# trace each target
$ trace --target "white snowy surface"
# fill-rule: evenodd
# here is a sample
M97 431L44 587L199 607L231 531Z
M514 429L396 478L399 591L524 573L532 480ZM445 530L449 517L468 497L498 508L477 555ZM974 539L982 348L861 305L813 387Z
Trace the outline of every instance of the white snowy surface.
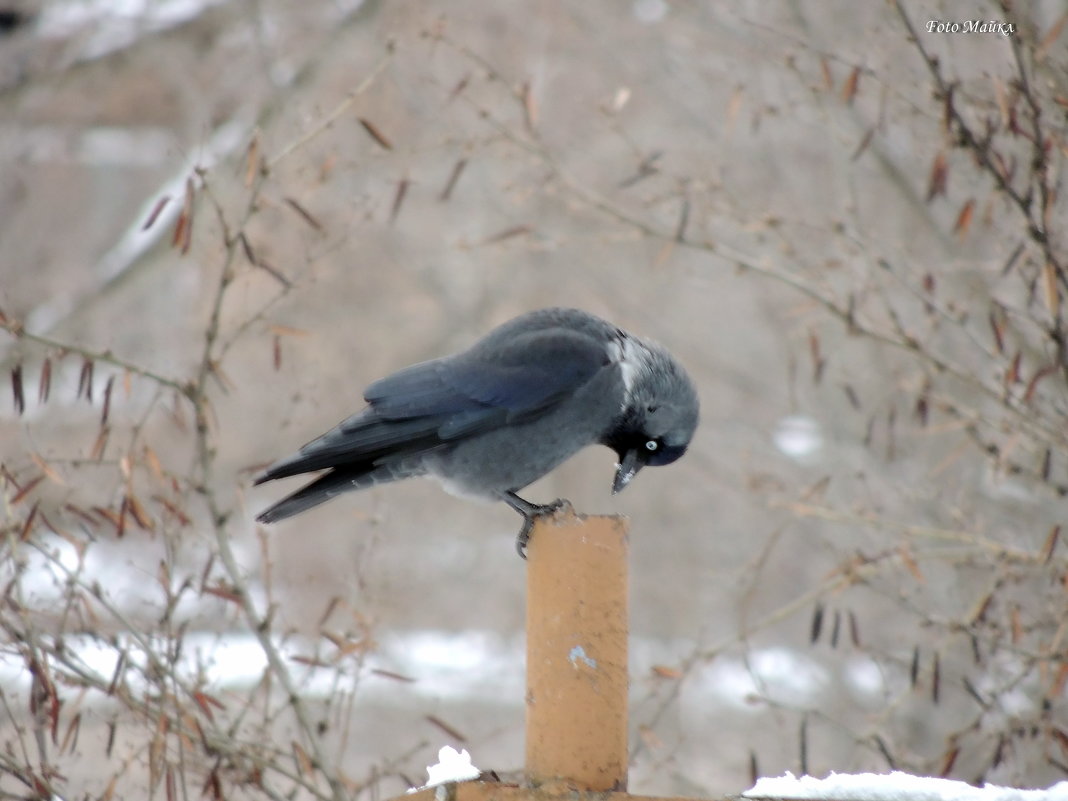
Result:
M986 785L978 787L959 781L939 778L921 777L895 771L888 774L832 774L823 779L807 776L796 777L788 772L781 777L759 779L753 787L741 795L746 798L817 799L823 801L1068 801L1068 781L1058 783L1047 789L1020 789Z
M145 35L177 26L195 18L207 8L226 0L59 0L44 5L37 22L37 34L46 39L77 38L79 46L78 59L90 60L130 46Z
M815 461L823 447L823 437L819 424L811 418L803 415L790 415L779 420L773 433L773 440L776 447L783 454L800 463L807 464Z
M269 665L254 634L240 629L239 621L232 630L196 630L195 623L216 620L227 602L188 587L169 600L156 578L137 565L155 564L159 557L152 544L100 541L82 552L60 536L44 538L39 547L22 549L16 560L0 565L0 587L16 580L20 603L31 609L51 609L64 598L72 579L94 590L105 604L125 615L139 616L170 603L175 620L188 621L194 626L184 632L175 669L182 679L217 691L238 690L256 685ZM322 662L331 663L332 645L292 636L274 640L305 695L326 696L336 693L338 672L366 683L376 698L408 699L418 697L452 701L521 705L525 690L525 642L522 632L506 634L488 630L395 629L376 632L376 648L359 660L343 659L334 667L315 667ZM682 687L683 709L707 710L728 708L753 715L761 710L755 699L817 705L845 688L859 703L880 699L887 690L882 670L869 657L858 655L831 667L806 649L779 647L752 648L744 655L724 655L694 668ZM146 688L143 671L150 670L151 654L166 654L176 647L146 634L129 633L106 637L69 633L63 640L64 652L86 673L109 683L122 660L127 684L134 690ZM633 677L647 676L655 665L682 663L696 647L692 640L630 637L630 672ZM32 679L19 648L0 645L0 681L6 686L28 688ZM260 584L250 585L254 603L261 609L268 603ZM585 654L583 642L569 643L570 655ZM239 562L255 562L256 555L239 552ZM395 674L412 680L398 683Z
M336 669L372 685L376 696L428 697L441 700L521 704L525 689L525 642L522 632L506 634L485 630L407 629L376 632L377 647L361 661L343 660ZM81 552L59 535L42 539L39 548L25 547L12 562L0 565L0 587L17 578L19 602L32 609L52 608L66 596L70 579L93 588L108 606L134 617L169 603L176 621L211 621L227 606L225 601L189 588L170 601L154 576L138 566L156 564L159 557L152 544L100 541ZM687 709L729 708L756 713L755 698L814 704L845 686L857 700L878 699L886 690L881 670L868 657L858 656L832 670L803 648L769 647L752 649L745 655L724 655L694 669L682 688ZM183 680L201 682L217 690L234 690L256 685L267 668L267 659L253 633L241 630L198 631L194 627L184 633L176 669ZM136 690L145 687L141 671L149 668L147 651L166 654L173 646L149 636L118 635L112 638L67 634L63 650L87 672L110 683L122 655L128 684ZM329 662L330 645L290 636L275 642L305 693L311 696L336 693L337 670L313 666L322 658ZM648 675L653 666L683 662L695 647L691 640L630 637L630 669L633 677ZM18 649L0 646L0 680L8 686L29 686L31 676ZM262 609L268 602L260 585L250 585L254 603ZM240 563L254 563L257 554L238 550ZM585 654L583 642L570 643L571 654ZM398 683L390 674L400 674L414 681Z
M493 631L471 629L459 631L418 629L385 631L376 637L377 647L362 660L344 660L334 666L316 667L320 659L330 665L330 646L294 636L274 641L305 696L324 697L336 693L339 672L363 684L377 700L420 697L461 703L482 702L521 706L525 688L525 642L521 633L505 636ZM706 714L710 709L727 708L754 715L761 710L755 698L790 699L799 703L817 704L837 687L824 667L798 649L754 649L747 657L722 657L693 673L682 688L686 707ZM248 631L189 631L184 634L176 667L178 677L215 691L240 690L257 684L269 666L258 640ZM150 668L146 649L165 655L175 646L148 635L134 637L128 634L102 638L86 635L65 635L64 652L87 673L110 683L122 657L127 686L139 691L148 686L141 672ZM647 676L654 665L672 662L693 643L631 638L630 672L633 677ZM28 689L32 678L18 649L0 647L0 684ZM839 677L859 700L879 695L882 685L852 680L858 670L867 680L874 675L866 660L846 665ZM201 603L205 614L221 603L209 597L199 599L191 594L177 605L188 613ZM397 674L411 680L398 683Z
M82 551L58 535L39 539L37 547L24 546L13 560L0 564L0 586L14 586L19 603L29 609L47 611L60 603L75 580L117 613L138 620L169 604L181 638L180 645L146 633L130 632L105 636L71 633L63 637L63 652L83 677L110 684L121 665L125 685L136 691L147 689L153 661L175 653L174 669L181 680L212 692L239 691L256 685L269 667L262 646L233 614L231 628L196 629L232 611L226 602L187 583L170 599L156 577L142 566L156 564L160 556L151 542L101 541ZM375 634L376 647L366 654L338 659L334 646L321 640L292 636L275 638L274 644L287 663L302 693L312 698L335 695L342 680L379 702L402 704L420 698L452 702L521 706L525 691L525 642L522 632L507 633L469 628L458 630L430 629L386 629ZM879 703L892 688L879 664L863 653L828 661L805 647L752 647L743 654L724 654L693 667L680 687L680 717L697 725L713 711L726 709L743 714L760 714L766 702L818 707L845 692L858 704ZM657 666L683 663L697 646L690 638L630 637L630 673L637 685ZM0 642L0 685L27 690L33 680L18 644ZM1024 716L1041 697L1022 687L999 696L1001 706ZM995 692L1020 666L993 661L988 675L977 679L980 692ZM596 659L585 643L569 642L566 657ZM269 603L261 584L250 584L253 602L262 609ZM254 564L258 554L237 549L240 564ZM85 703L106 702L91 696Z
M479 778L480 770L472 764L469 752L465 749L458 752L450 746L444 746L439 751L437 764L427 766L428 778L427 784L422 787L408 789L408 793L412 793L449 782L465 781Z

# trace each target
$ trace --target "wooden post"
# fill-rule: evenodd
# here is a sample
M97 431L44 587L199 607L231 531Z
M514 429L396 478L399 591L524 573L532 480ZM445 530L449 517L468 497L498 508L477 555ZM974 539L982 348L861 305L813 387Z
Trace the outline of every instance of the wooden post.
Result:
M561 781L582 791L626 790L628 759L628 601L626 520L615 516L576 516L569 505L555 515L535 521L527 550L527 632L526 769L528 782L535 786Z

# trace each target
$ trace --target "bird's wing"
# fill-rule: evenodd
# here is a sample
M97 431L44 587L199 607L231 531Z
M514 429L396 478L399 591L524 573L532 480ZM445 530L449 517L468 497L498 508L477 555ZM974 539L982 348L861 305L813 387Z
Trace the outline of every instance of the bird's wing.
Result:
M456 439L539 417L555 402L578 389L609 364L603 343L591 336L565 329L549 328L513 335L505 342L482 342L462 354L414 365L369 385L364 395L370 406L301 448L297 454L275 463L256 479L256 483L332 467L364 465L368 469L377 464L437 449Z
M555 402L580 388L609 363L604 343L586 334L559 328L533 330L512 336L505 342L484 342L461 354L412 366L372 384L365 392L365 398L380 418L399 421L430 417L440 420L439 435L446 440L505 424L529 420L544 412Z

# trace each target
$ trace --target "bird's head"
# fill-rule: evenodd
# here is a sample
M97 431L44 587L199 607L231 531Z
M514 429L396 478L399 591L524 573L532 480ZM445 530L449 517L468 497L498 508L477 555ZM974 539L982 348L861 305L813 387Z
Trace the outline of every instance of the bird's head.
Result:
M660 466L672 463L685 453L698 423L699 401L691 379L666 351L651 343L643 343L642 354L629 377L629 384L626 388L626 402L620 416L600 442L617 452L619 462L612 489L613 494L621 492L644 466Z

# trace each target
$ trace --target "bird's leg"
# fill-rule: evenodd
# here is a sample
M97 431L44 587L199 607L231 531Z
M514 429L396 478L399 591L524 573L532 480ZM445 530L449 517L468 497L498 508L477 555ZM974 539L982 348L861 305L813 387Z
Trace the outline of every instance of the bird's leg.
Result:
M528 544L534 521L539 517L552 514L569 503L566 499L558 499L548 504L540 505L529 502L519 496L513 491L506 491L502 498L509 506L523 516L524 522L516 540L516 550L521 558L526 559L525 549Z

